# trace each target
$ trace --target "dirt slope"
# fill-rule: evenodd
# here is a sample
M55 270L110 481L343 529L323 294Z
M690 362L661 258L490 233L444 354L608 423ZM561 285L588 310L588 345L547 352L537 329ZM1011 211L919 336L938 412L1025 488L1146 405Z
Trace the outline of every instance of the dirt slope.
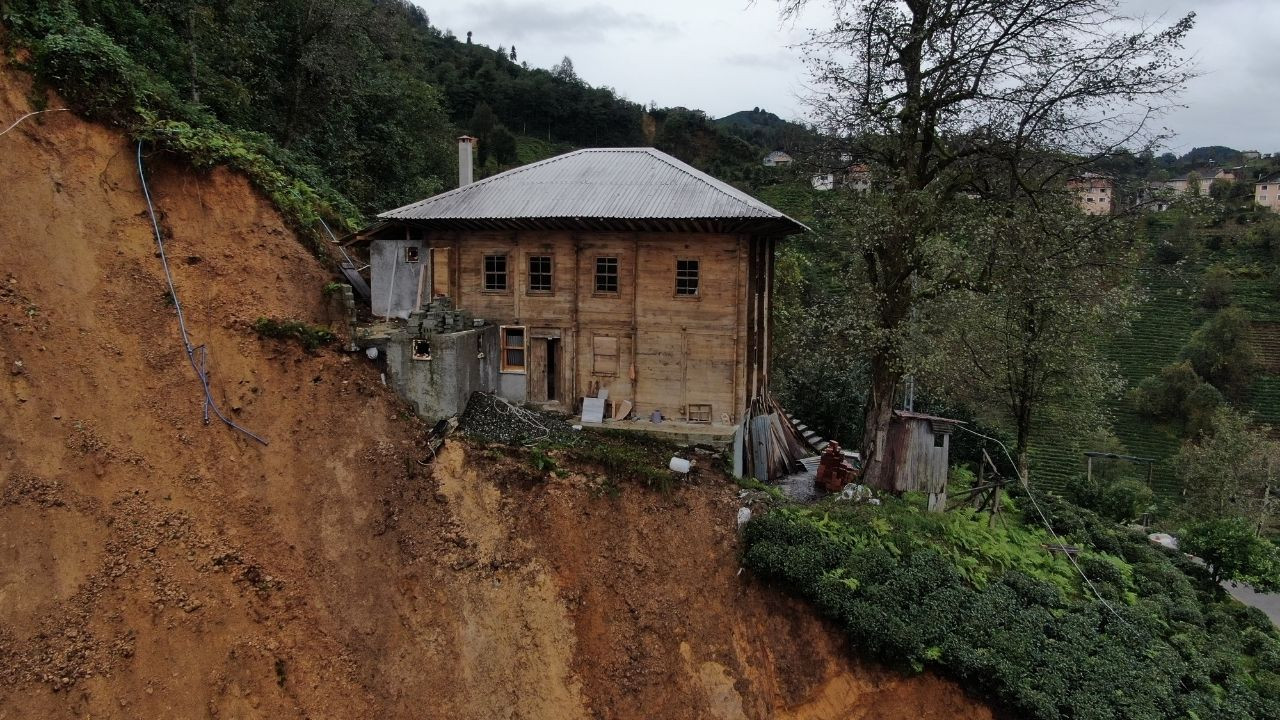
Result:
M929 676L906 678L852 662L839 640L801 605L736 575L733 487L713 479L664 495L628 487L617 501L593 492L579 476L531 484L509 459L452 442L431 469L416 463L421 431L363 362L331 352L309 355L290 345L260 340L246 327L258 315L325 321L319 289L328 277L245 180L225 172L193 173L156 156L148 161L179 288L196 342L208 344L216 396L242 423L271 440L266 448L200 418L200 391L180 347L133 163L133 148L117 133L60 112L21 125L0 141L0 718L58 717L131 718L989 718L992 714L953 685ZM0 65L0 128L29 109L27 80Z

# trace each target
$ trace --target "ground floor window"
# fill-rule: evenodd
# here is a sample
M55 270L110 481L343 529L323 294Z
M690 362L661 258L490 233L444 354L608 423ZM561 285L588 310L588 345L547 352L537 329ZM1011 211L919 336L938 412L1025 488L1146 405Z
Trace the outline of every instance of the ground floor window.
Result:
M501 326L501 371L506 372L517 372L521 373L525 371L525 357L526 339L525 326Z

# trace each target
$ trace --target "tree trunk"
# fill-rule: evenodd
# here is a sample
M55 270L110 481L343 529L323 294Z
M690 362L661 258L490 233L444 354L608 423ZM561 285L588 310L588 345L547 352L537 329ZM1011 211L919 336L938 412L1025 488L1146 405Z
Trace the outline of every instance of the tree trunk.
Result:
M1015 452L1019 481L1029 479L1029 438L1032 415L1032 407L1029 401L1024 400L1020 405L1017 418L1017 438Z
M882 490L893 490L894 480L893 468L885 464L890 422L893 417L895 393L902 374L894 368L889 358L877 353L871 360L871 390L866 409L864 430L861 444L862 462L861 483Z

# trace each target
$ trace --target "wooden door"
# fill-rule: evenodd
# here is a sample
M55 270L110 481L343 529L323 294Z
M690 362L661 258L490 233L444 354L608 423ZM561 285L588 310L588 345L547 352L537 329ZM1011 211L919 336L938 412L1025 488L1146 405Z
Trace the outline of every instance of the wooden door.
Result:
M547 395L548 385L547 379L548 367L548 340L544 338L531 338L528 342L528 359L526 372L527 392L528 401L532 403L543 403L549 400Z

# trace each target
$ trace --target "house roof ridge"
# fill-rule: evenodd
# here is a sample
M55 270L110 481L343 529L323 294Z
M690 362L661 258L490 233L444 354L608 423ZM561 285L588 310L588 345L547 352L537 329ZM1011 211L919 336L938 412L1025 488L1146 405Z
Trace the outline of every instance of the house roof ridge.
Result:
M468 190L491 183L501 178L508 177L576 155L590 149L579 149L516 167L447 191L442 192L402 206L376 214L378 218L409 210L416 207L460 194Z

